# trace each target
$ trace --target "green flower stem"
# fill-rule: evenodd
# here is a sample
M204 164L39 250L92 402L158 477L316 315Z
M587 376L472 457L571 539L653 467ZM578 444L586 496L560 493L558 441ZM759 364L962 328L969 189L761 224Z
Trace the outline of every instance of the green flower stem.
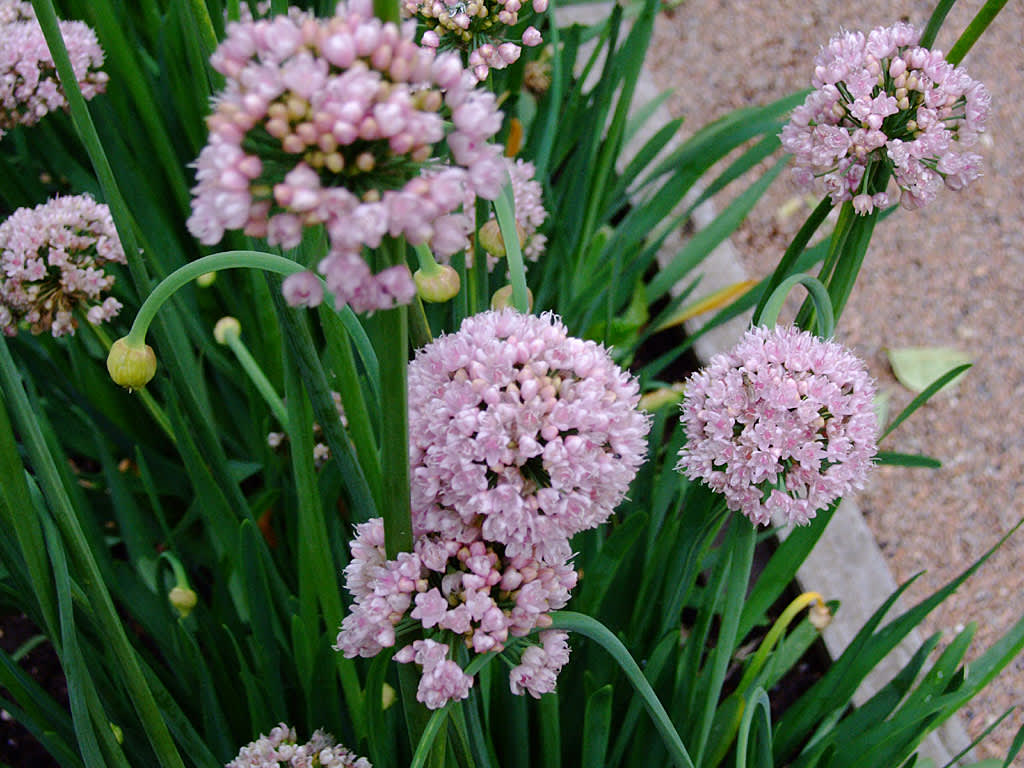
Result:
M420 349L433 341L433 335L428 321L423 303L419 296L417 295L408 309L409 313L409 333L411 342L414 349Z
M263 371L259 364L252 355L238 333L230 332L224 335L226 345L231 349L242 368L265 401L275 417L285 430L288 430L289 422L285 404Z
M411 552L413 545L411 527L407 385L408 347L409 326L407 306L400 306L380 313L379 318L380 338L387 340L379 349L382 396L381 433L381 457L383 488L383 506L381 510L385 533L385 546L387 557L394 560L400 552ZM404 264L405 241L388 240L382 246L383 254L391 265Z
M146 298L135 319L127 337L128 343L137 346L144 344L147 331L159 309L176 291L202 274L233 268L254 268L285 275L306 271L305 267L285 257L258 251L241 250L223 252L207 256L191 262L177 269L160 282Z
M432 252L426 243L422 243L414 246L415 253L416 253L420 269L424 274L433 275L441 271L440 267L434 258Z
M134 221L119 188L78 84L59 26L52 0L32 0L32 5L50 51L64 91L73 123L94 168L110 210L124 252L128 257L128 264L139 291L148 289L148 280L137 256L139 249L134 233Z
M761 316L764 311L764 306L777 287L787 276L793 265L804 251L810 239L834 207L829 197L825 197L808 217L788 247L770 279L754 312L752 325L756 326L761 324Z
M807 289L816 311L816 320L818 328L818 335L822 338L831 338L834 333L835 326L831 300L825 286L817 279L809 275L801 273L791 276L780 282L766 302L759 323L770 327L777 324L778 317L789 291L798 284L804 285Z
M976 41L1006 4L1007 0L988 0L980 10L950 50L946 58L951 64L958 65Z
M138 396L157 424L173 443L177 446L177 439L175 435L169 418L146 388L141 388L133 391ZM102 326L90 323L84 316L79 320L83 320L82 324L88 325L105 350L109 352L113 342Z
M319 315L327 344L328 360L334 370L337 384L355 451L377 508L382 505L382 485L380 459L376 440L367 405L359 379L359 369L352 349L350 337L338 313L331 306L321 305Z
M189 582L186 570L178 557L172 551L162 551L157 559L158 563L165 562L170 567L174 577L176 585L182 587L189 587Z
M923 31L918 44L922 47L927 48L931 48L944 21L947 15L957 0L939 0L936 5Z
M529 302L525 277L525 269L521 247L516 226L513 192L510 184L506 184L498 198L494 203L495 213L505 246L512 290L512 306L520 312L529 313Z
M575 632L595 641L605 649L619 665L643 701L674 763L681 768L695 768L689 755L667 713L641 670L620 640L606 627L594 618L574 612L564 611L557 611L550 614L553 621L548 629L553 630L559 629Z
M72 561L81 571L79 582L94 613L98 631L107 644L122 674L127 692L160 765L164 768L185 768L182 760L159 707L147 682L138 657L128 638L72 503L61 481L57 468L38 423L33 415L15 363L5 342L0 342L0 385L25 446L34 471L70 553Z
M373 0L373 7L375 15L384 22L392 22L398 25L401 21L398 0Z

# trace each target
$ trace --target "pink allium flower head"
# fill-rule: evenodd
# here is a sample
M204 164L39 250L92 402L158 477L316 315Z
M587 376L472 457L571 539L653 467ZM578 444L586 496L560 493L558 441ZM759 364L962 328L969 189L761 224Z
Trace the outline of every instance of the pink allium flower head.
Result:
M53 60L30 3L16 0L0 0L0 138L15 125L33 125L48 113L67 106L64 90L60 85ZM80 90L87 100L104 91L109 76L101 70L104 55L93 29L80 21L60 21L59 25Z
M423 33L422 44L441 50L454 50L460 53L477 80L485 80L491 69L503 69L518 59L521 52L520 44L509 39L510 27L517 25L524 7L522 0L475 0L452 2L448 0L403 0L402 13L417 20L427 30ZM514 34L523 45L534 46L541 42L540 32L530 25L524 32ZM532 0L527 11L531 13L543 13L548 7L548 0Z
M942 185L957 191L981 175L981 156L967 150L984 130L990 110L990 96L984 86L970 78L964 70L948 63L940 51L924 49L917 45L921 32L903 22L887 27L878 27L867 34L844 32L832 38L816 57L812 84L816 88L794 112L780 135L784 149L794 155L794 180L808 189L818 177L835 204L852 200L855 212L866 215L881 201L874 190L866 188L865 171L872 163L887 163L901 192L900 201L905 208L917 208L931 201Z
M345 747L336 744L333 737L321 730L316 730L310 740L302 745L298 743L295 730L281 722L266 735L262 735L256 740L245 746L225 768L310 768L315 765L324 768L372 768L372 764L365 758L359 757Z
M18 208L0 227L0 330L8 336L16 335L19 321L26 321L33 333L50 332L54 337L74 332L76 327L75 310L85 311L89 321L97 324L117 315L122 306L115 298L103 296L114 285L114 276L105 274L103 267L109 262L126 263L108 207L85 195L55 198L33 208Z
M489 182L500 148L488 142L502 125L494 95L476 89L474 80L456 56L413 43L411 27L380 22L365 2L339 3L334 17L323 20L293 8L286 16L255 20L249 16L229 25L227 37L210 59L213 66L227 78L208 120L210 139L199 155L189 229L202 243L214 244L231 228L291 249L299 244L305 226L325 226L330 240L330 254L319 266L337 305L348 303L359 312L410 302L415 291L409 272L373 276L368 267L356 268L362 247L378 248L385 236L404 237L411 243L451 247L451 226L436 224L457 210L465 190L493 200L500 190ZM461 190L458 196L450 194L454 184Z
M741 511L756 524L768 525L774 514L795 524L807 524L817 511L853 490L862 487L876 451L877 419L873 409L874 385L862 361L836 342L822 340L794 327L752 328L732 351L714 356L707 367L690 377L682 412L688 443L682 448L677 469L691 479L705 481L711 489L723 493L729 509Z
M568 540L577 533L603 523L622 499L636 472L645 459L648 416L637 409L639 397L637 381L614 364L603 346L571 337L558 318L549 313L537 318L508 309L483 313L466 319L458 332L440 337L419 352L409 367L409 418L414 532L453 535L465 527L479 527L485 540L504 544L506 557L535 556L543 562L564 562L570 551Z

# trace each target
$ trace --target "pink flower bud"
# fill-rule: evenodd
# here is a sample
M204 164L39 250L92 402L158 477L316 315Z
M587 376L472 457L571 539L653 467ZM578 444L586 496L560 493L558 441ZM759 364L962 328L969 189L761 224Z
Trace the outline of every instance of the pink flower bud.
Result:
M538 45L542 42L542 37L540 31L532 26L530 26L523 32L522 43L528 47L534 47Z

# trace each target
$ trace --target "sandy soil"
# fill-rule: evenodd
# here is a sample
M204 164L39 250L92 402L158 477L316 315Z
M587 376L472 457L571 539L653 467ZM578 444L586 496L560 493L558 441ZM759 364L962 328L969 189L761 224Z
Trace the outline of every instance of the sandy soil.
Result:
M883 390L891 392L890 414L896 414L913 396L892 377L885 349L906 346L954 346L969 355L975 366L953 392L943 393L886 440L885 450L929 453L945 462L941 471L882 467L858 501L899 582L924 570L910 594L916 602L968 567L1024 516L1024 279L1024 112L1024 3L1009 3L963 63L970 75L985 82L994 97L989 133L980 150L987 162L985 177L961 193L944 191L932 206L916 212L900 211L877 228L860 280L836 335L866 359ZM676 90L669 103L674 114L686 116L688 133L736 107L766 103L809 84L811 63L820 45L841 28L866 31L902 18L923 27L932 3L871 0L846 5L827 0L775 0L757 3L731 0L687 0L659 20L648 64L659 86ZM971 659L993 644L1024 614L1024 533L1021 529L955 595L931 615L922 629L950 636L971 622L978 624ZM785 178L781 177L734 240L751 275L767 275L811 208ZM978 749L978 757L1002 757L1024 719L1024 658L1022 654L962 712L969 731L975 737L1011 705L1019 707ZM934 47L947 51L983 2L963 0L952 10Z

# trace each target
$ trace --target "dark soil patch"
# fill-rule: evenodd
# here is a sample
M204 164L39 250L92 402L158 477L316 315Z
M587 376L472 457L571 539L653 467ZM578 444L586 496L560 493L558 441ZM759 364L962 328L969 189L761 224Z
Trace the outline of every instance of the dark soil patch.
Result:
M5 710L0 709L0 763L15 768L23 767L40 768L62 768L31 734ZM53 647L46 641L36 646L19 661L21 668L61 705L66 709L68 705L67 688L62 668ZM16 653L24 644L40 633L25 615L6 615L0 617L0 647L8 654ZM11 697L6 689L0 687L0 698L10 702Z

